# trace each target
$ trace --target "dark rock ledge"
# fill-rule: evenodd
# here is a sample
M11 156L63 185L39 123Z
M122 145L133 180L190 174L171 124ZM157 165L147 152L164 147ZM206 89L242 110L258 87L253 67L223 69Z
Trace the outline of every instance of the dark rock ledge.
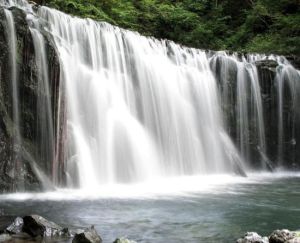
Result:
M300 243L300 231L290 231L286 229L282 229L284 230L277 230L273 231L269 237L263 236L265 237L260 236L258 233L254 232L248 232L241 238L236 241L236 243Z
M1 222L4 220L0 220L0 242L14 243L37 242L61 242L84 243L102 243L102 239L93 226L91 228L83 229L72 229L64 228L57 224L46 219L41 216L37 215L29 215L22 217L18 217L13 220L13 222L7 221L12 219L7 217L6 222ZM135 243L137 242L124 238L118 238L112 243Z

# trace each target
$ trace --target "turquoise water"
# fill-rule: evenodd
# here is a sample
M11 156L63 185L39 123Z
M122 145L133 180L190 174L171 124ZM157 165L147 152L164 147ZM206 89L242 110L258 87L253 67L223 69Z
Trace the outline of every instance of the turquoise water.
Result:
M204 188L199 185L199 191L196 190L197 186L194 181L193 190L181 191L176 194L176 190L170 188L170 193L161 190L147 192L148 188L144 193L138 192L134 196L134 190L126 197L126 187L122 187L125 191L117 191L96 196L97 191L90 195L79 196L71 192L64 192L49 194L28 194L6 195L0 196L0 205L2 217L9 216L16 216L35 213L43 216L61 225L71 227L84 227L95 225L105 242L112 242L116 237L125 236L138 242L168 243L183 242L233 242L247 231L256 231L263 235L268 235L275 229L287 228L291 230L300 229L300 174L288 175L258 175L245 179L236 179L215 184Z

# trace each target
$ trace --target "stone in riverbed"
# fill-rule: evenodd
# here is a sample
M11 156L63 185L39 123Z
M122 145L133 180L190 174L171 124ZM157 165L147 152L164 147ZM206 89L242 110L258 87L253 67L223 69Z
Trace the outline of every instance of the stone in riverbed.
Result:
M267 237L263 237L258 234L255 232L247 232L244 237L237 240L237 243L269 243L269 241Z
M32 215L28 216L25 216L23 219L24 223L23 226L22 231L29 234L29 235L33 237L42 236L50 237L55 236L69 236L69 233L68 229L65 229L53 222L49 221L42 217L38 215Z
M135 241L124 238L118 238L112 243L137 243Z
M269 237L269 242L272 243L285 243L296 238L296 233L290 231L286 229L282 229L284 230L277 230L273 231L273 232Z
M102 243L102 239L101 238L98 234L94 228L94 226L93 225L90 229L86 229L84 232L77 234L75 234L74 239L73 237L72 243Z

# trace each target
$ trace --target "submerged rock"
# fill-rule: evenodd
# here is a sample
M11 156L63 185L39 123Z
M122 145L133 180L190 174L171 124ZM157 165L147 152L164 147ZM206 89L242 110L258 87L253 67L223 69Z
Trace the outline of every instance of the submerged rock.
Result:
M38 215L32 215L30 216L25 216L23 219L24 223L22 231L29 234L29 235L33 237L42 236L52 237L53 236L69 236L69 232L68 229L63 228L55 223L47 220L44 218Z
M131 240L124 238L118 238L112 243L136 243L136 241Z
M93 225L90 229L86 229L84 232L77 234L75 234L74 239L73 237L72 243L102 243L102 239L101 238L98 234L96 230L95 230Z
M269 242L272 243L285 243L296 238L296 233L294 232L292 232L286 229L282 229L284 230L277 230L273 231L273 232L269 237Z
M267 237L263 237L258 234L255 232L247 232L244 237L237 240L237 243L269 243L269 241Z

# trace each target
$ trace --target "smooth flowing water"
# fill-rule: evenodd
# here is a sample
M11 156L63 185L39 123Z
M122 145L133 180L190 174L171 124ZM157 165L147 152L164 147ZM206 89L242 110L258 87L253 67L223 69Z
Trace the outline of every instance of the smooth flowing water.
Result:
M12 108L12 118L14 125L12 129L13 145L13 153L12 155L14 159L14 164L13 177L18 176L23 176L21 171L22 163L20 156L21 151L21 147L22 141L20 128L21 128L20 108L19 87L19 82L18 78L19 74L19 69L17 61L18 60L17 39L15 24L13 15L10 10L5 9L4 12L7 21L6 26L6 34L8 42L7 44L9 48L9 61L11 69L10 70L10 86L11 94L12 102L11 100ZM14 185L15 188L23 186L21 185Z
M294 115L290 118L292 122L291 130L294 135L295 131L295 122L294 124L295 117L300 113L296 110L299 110L300 96L298 92L300 89L300 81L299 83L300 71L296 70L290 65L286 65L282 64L277 69L277 74L275 78L277 85L277 90L279 99L278 104L278 111L279 117L278 124L278 162L283 165L283 156L285 149L284 126L287 124L284 124L283 119L284 114L283 112L283 108L285 104L286 93L289 93L289 97L291 97L292 102L290 105L291 109L295 110ZM296 140L293 140L292 143L296 143Z
M68 103L68 137L66 142L68 153L65 164L69 187L78 186L88 189L104 184L127 183L151 180L166 176L178 176L225 172L231 172L235 170L243 171L243 163L231 140L225 132L219 103L217 86L210 69L208 60L204 51L193 49L183 48L173 43L144 37L136 33L119 29L108 24L74 18L52 9L41 7L38 12L38 17L47 21L48 30L52 35L60 57L62 72L61 81L65 83Z
M300 210L299 206L300 194L300 174L252 174L247 178L231 177L225 175L221 176L185 178L157 182L160 186L151 185L131 186L123 186L91 192L65 190L51 193L31 194L16 194L0 196L0 204L2 219L9 216L18 216L37 212L47 218L67 227L78 228L94 225L103 238L105 242L112 242L116 237L125 236L138 242L175 242L233 242L247 231L256 231L263 235L268 235L275 229L288 228L296 231L300 221Z
M227 119L230 123L234 123L239 144L240 152L245 160L250 161L253 159L250 155L250 144L255 143L262 154L266 154L266 146L265 129L261 91L257 69L253 61L243 58L239 58L235 55L229 55L224 52L219 52L217 55L213 55L210 60L211 66L219 82L224 110L225 115L235 117L234 121ZM261 159L261 168L266 169L265 161ZM257 60L264 60L260 58Z
M42 162L45 161L54 161L55 152L54 149L55 147L53 122L52 105L51 98L52 100L52 94L51 90L50 85L53 85L49 82L48 63L45 45L46 45L44 37L41 33L41 27L39 22L35 18L31 18L28 20L32 25L30 30L32 37L34 46L36 66L37 66L38 86L38 94L36 111L37 115L37 125L39 133L38 132L37 137L38 145L40 148L36 150L40 153L38 156ZM50 167L50 171L52 170L51 165L46 166ZM54 174L53 170L51 174Z

